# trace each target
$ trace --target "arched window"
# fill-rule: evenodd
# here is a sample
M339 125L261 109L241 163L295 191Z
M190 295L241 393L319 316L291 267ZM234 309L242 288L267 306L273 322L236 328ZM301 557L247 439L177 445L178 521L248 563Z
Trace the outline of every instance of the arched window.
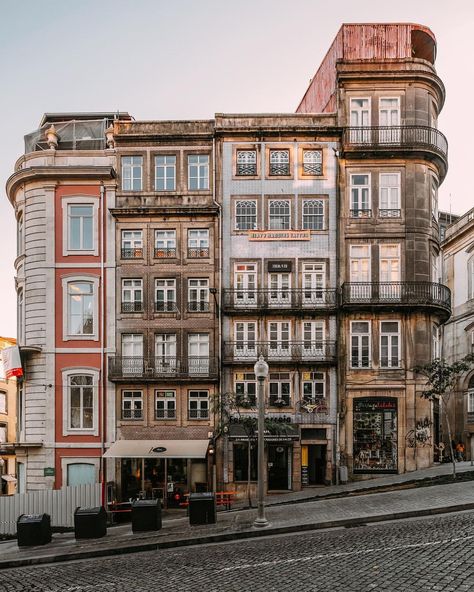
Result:
M286 200L271 200L269 204L269 229L274 230L285 230L290 229L291 223L290 202Z
M269 171L270 175L275 176L286 176L290 175L290 163L289 150L270 150L270 154Z
M324 204L322 200L305 200L303 204L303 229L316 230L323 230L324 226Z
M239 201L240 200L236 202L236 217L235 228L238 230L253 230L257 228L257 208L256 201L252 200Z

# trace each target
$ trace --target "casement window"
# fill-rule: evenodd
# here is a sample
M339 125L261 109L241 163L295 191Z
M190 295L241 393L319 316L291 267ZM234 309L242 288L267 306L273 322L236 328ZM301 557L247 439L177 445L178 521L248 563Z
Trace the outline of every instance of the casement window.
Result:
M369 129L371 124L370 109L370 98L351 98L349 107L350 115L350 143L369 143L371 140L371 130Z
M303 214L302 225L303 229L316 230L324 230L324 200L303 200Z
M98 282L90 281L72 280L66 282L67 298L67 309L66 313L67 319L67 336L86 336L92 338L95 334L95 328L97 321L96 317L97 311L96 303L97 295L95 288Z
M122 371L125 376L142 375L144 367L143 348L143 334L123 334L121 338L122 362Z
M5 414L7 413L7 393L4 391L0 391L0 413Z
M206 278L202 279L190 279L188 281L188 311L193 312L209 312L209 279Z
M177 335L173 333L163 334L155 334L155 370L157 374L175 374L178 370L177 347Z
M474 376L471 376L471 377L468 384L467 403L467 412L470 414L474 414Z
M188 419L209 419L209 391L202 391L192 390L188 392Z
M432 218L438 223L438 183L437 179L433 176L431 176L431 202Z
M350 362L352 368L369 368L371 365L371 345L370 322L366 321L351 321Z
M474 299L474 255L470 255L472 256L468 259L467 265L468 283L468 299Z
M371 249L370 245L350 245L350 295L352 300L363 300L370 299L372 291L371 278L371 264L370 266Z
M322 150L303 150L303 175L309 175L318 176L323 174L322 165Z
M399 321L380 321L380 368L400 368L400 325Z
M24 344L24 293L23 288L19 288L17 294L17 332L19 344Z
M433 360L438 359L440 359L441 352L440 345L441 344L440 337L440 327L436 325L432 325L432 358Z
M257 481L258 461L258 449L256 443L241 443L233 442L233 468L234 482L248 482L249 461L248 463L249 445L250 447L250 481Z
M127 191L142 191L143 164L143 156L124 156L121 161L122 167L122 190Z
M276 306L279 305L288 305L291 301L291 273L269 273L268 279L269 283L268 301L270 305Z
M176 419L176 391L172 390L167 391L161 390L156 390L155 393L155 419L159 420Z
M370 174L350 174L350 215L354 218L364 218L371 217L372 213L371 211L370 188Z
M257 176L257 154L256 150L236 150L236 176Z
M90 251L94 250L94 206L85 204L68 204L67 212L68 220L68 251Z
M269 150L269 174L272 176L290 176L290 155L289 150Z
M396 144L400 142L400 101L399 97L385 97L379 99L379 143L390 144Z
M24 219L23 214L24 213L20 212L17 218L17 256L19 256L23 253L24 247Z
M290 341L291 321L273 321L268 323L269 348L268 353L269 357L288 357L290 354Z
M123 230L121 234L121 258L126 259L143 258L143 234L142 230L138 230L130 231Z
M143 279L122 279L122 312L143 312Z
M4 423L0 423L0 444L3 444L7 442L7 425ZM0 469L1 471L1 466Z
M155 312L174 312L177 310L176 287L176 279L172 278L160 278L155 280Z
M96 383L92 374L68 374L67 379L68 396L67 403L68 414L67 431L90 431L94 429L95 423L94 410L95 412L95 397Z
M401 295L400 274L400 244L379 244L379 298L387 300L399 300Z
M202 333L188 334L188 360L189 374L195 375L196 374L200 374L207 375L209 372L209 334Z
M385 218L393 218L400 217L401 212L400 209L400 173L381 173L379 176L379 216Z
M272 230L285 230L291 228L291 209L289 200L269 200L269 216L268 227Z
M257 294L256 290L257 280L257 265L254 263L244 264L238 263L234 265L234 285L235 289L234 296L234 302L235 306L248 307L246 306L255 307L257 303Z
M254 373L235 373L235 387L236 401L238 405L253 407L256 405L256 399L257 387L256 378Z
M189 229L188 232L188 258L205 258L209 257L209 229Z
M269 373L269 405L279 407L291 405L291 386L290 373Z
M235 229L240 231L257 229L257 202L254 200L239 200L235 202Z
M143 391L139 390L134 391L130 390L122 391L122 420L137 420L143 418Z
M303 400L308 403L315 403L326 396L326 375L322 372L303 372L302 383Z
M157 155L155 158L155 191L176 191L176 156L172 155Z
M188 155L188 190L205 190L209 189L209 155Z
M326 267L324 263L303 263L302 288L303 288L302 297L303 305L308 306L315 304L320 304L325 298L325 285L326 287L325 271Z
M320 357L323 355L324 351L325 326L323 321L304 321L302 324L302 330L303 342L302 355L307 358Z
M172 258L176 257L176 230L155 230L155 250L154 254L155 258Z
M234 322L234 358L239 359L239 358L243 359L248 358L251 360L256 359L257 353L256 347L257 345L257 326L256 322L251 322L246 321L242 322Z

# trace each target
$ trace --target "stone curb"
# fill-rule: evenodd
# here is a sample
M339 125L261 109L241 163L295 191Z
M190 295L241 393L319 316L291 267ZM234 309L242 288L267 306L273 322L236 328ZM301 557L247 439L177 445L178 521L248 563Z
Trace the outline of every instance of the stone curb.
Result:
M0 570L37 565L112 556L140 552L222 542L255 538L275 535L332 528L361 526L372 523L465 511L474 509L474 502L420 510L405 511L361 517L325 521L314 523L294 524L286 526L272 527L234 532L201 536L157 542L143 543L131 546L113 546L100 549L34 557L4 560L0 560Z

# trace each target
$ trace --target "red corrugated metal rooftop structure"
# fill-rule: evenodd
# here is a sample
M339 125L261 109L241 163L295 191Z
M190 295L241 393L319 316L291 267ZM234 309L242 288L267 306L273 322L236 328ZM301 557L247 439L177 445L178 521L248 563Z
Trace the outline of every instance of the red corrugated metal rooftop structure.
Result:
M430 29L421 25L410 23L373 24L343 24L339 30L333 42L309 86L296 111L303 113L315 113L332 112L336 110L335 100L336 80L336 65L338 61L350 62L365 61L381 62L381 61L419 58L427 61L434 65L436 53L436 38Z

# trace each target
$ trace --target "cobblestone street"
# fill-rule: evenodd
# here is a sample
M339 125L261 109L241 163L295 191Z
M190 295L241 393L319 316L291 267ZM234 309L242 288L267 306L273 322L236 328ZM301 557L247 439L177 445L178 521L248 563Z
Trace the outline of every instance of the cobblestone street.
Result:
M444 591L461 592L474 590L474 511L461 514L380 524L373 526L282 536L225 544L190 547L183 549L140 553L112 558L80 561L63 564L0 571L0 592L38 592L149 592L153 591L182 592L252 591L279 592L298 590L324 592L328 591L361 592L372 590L399 591Z

